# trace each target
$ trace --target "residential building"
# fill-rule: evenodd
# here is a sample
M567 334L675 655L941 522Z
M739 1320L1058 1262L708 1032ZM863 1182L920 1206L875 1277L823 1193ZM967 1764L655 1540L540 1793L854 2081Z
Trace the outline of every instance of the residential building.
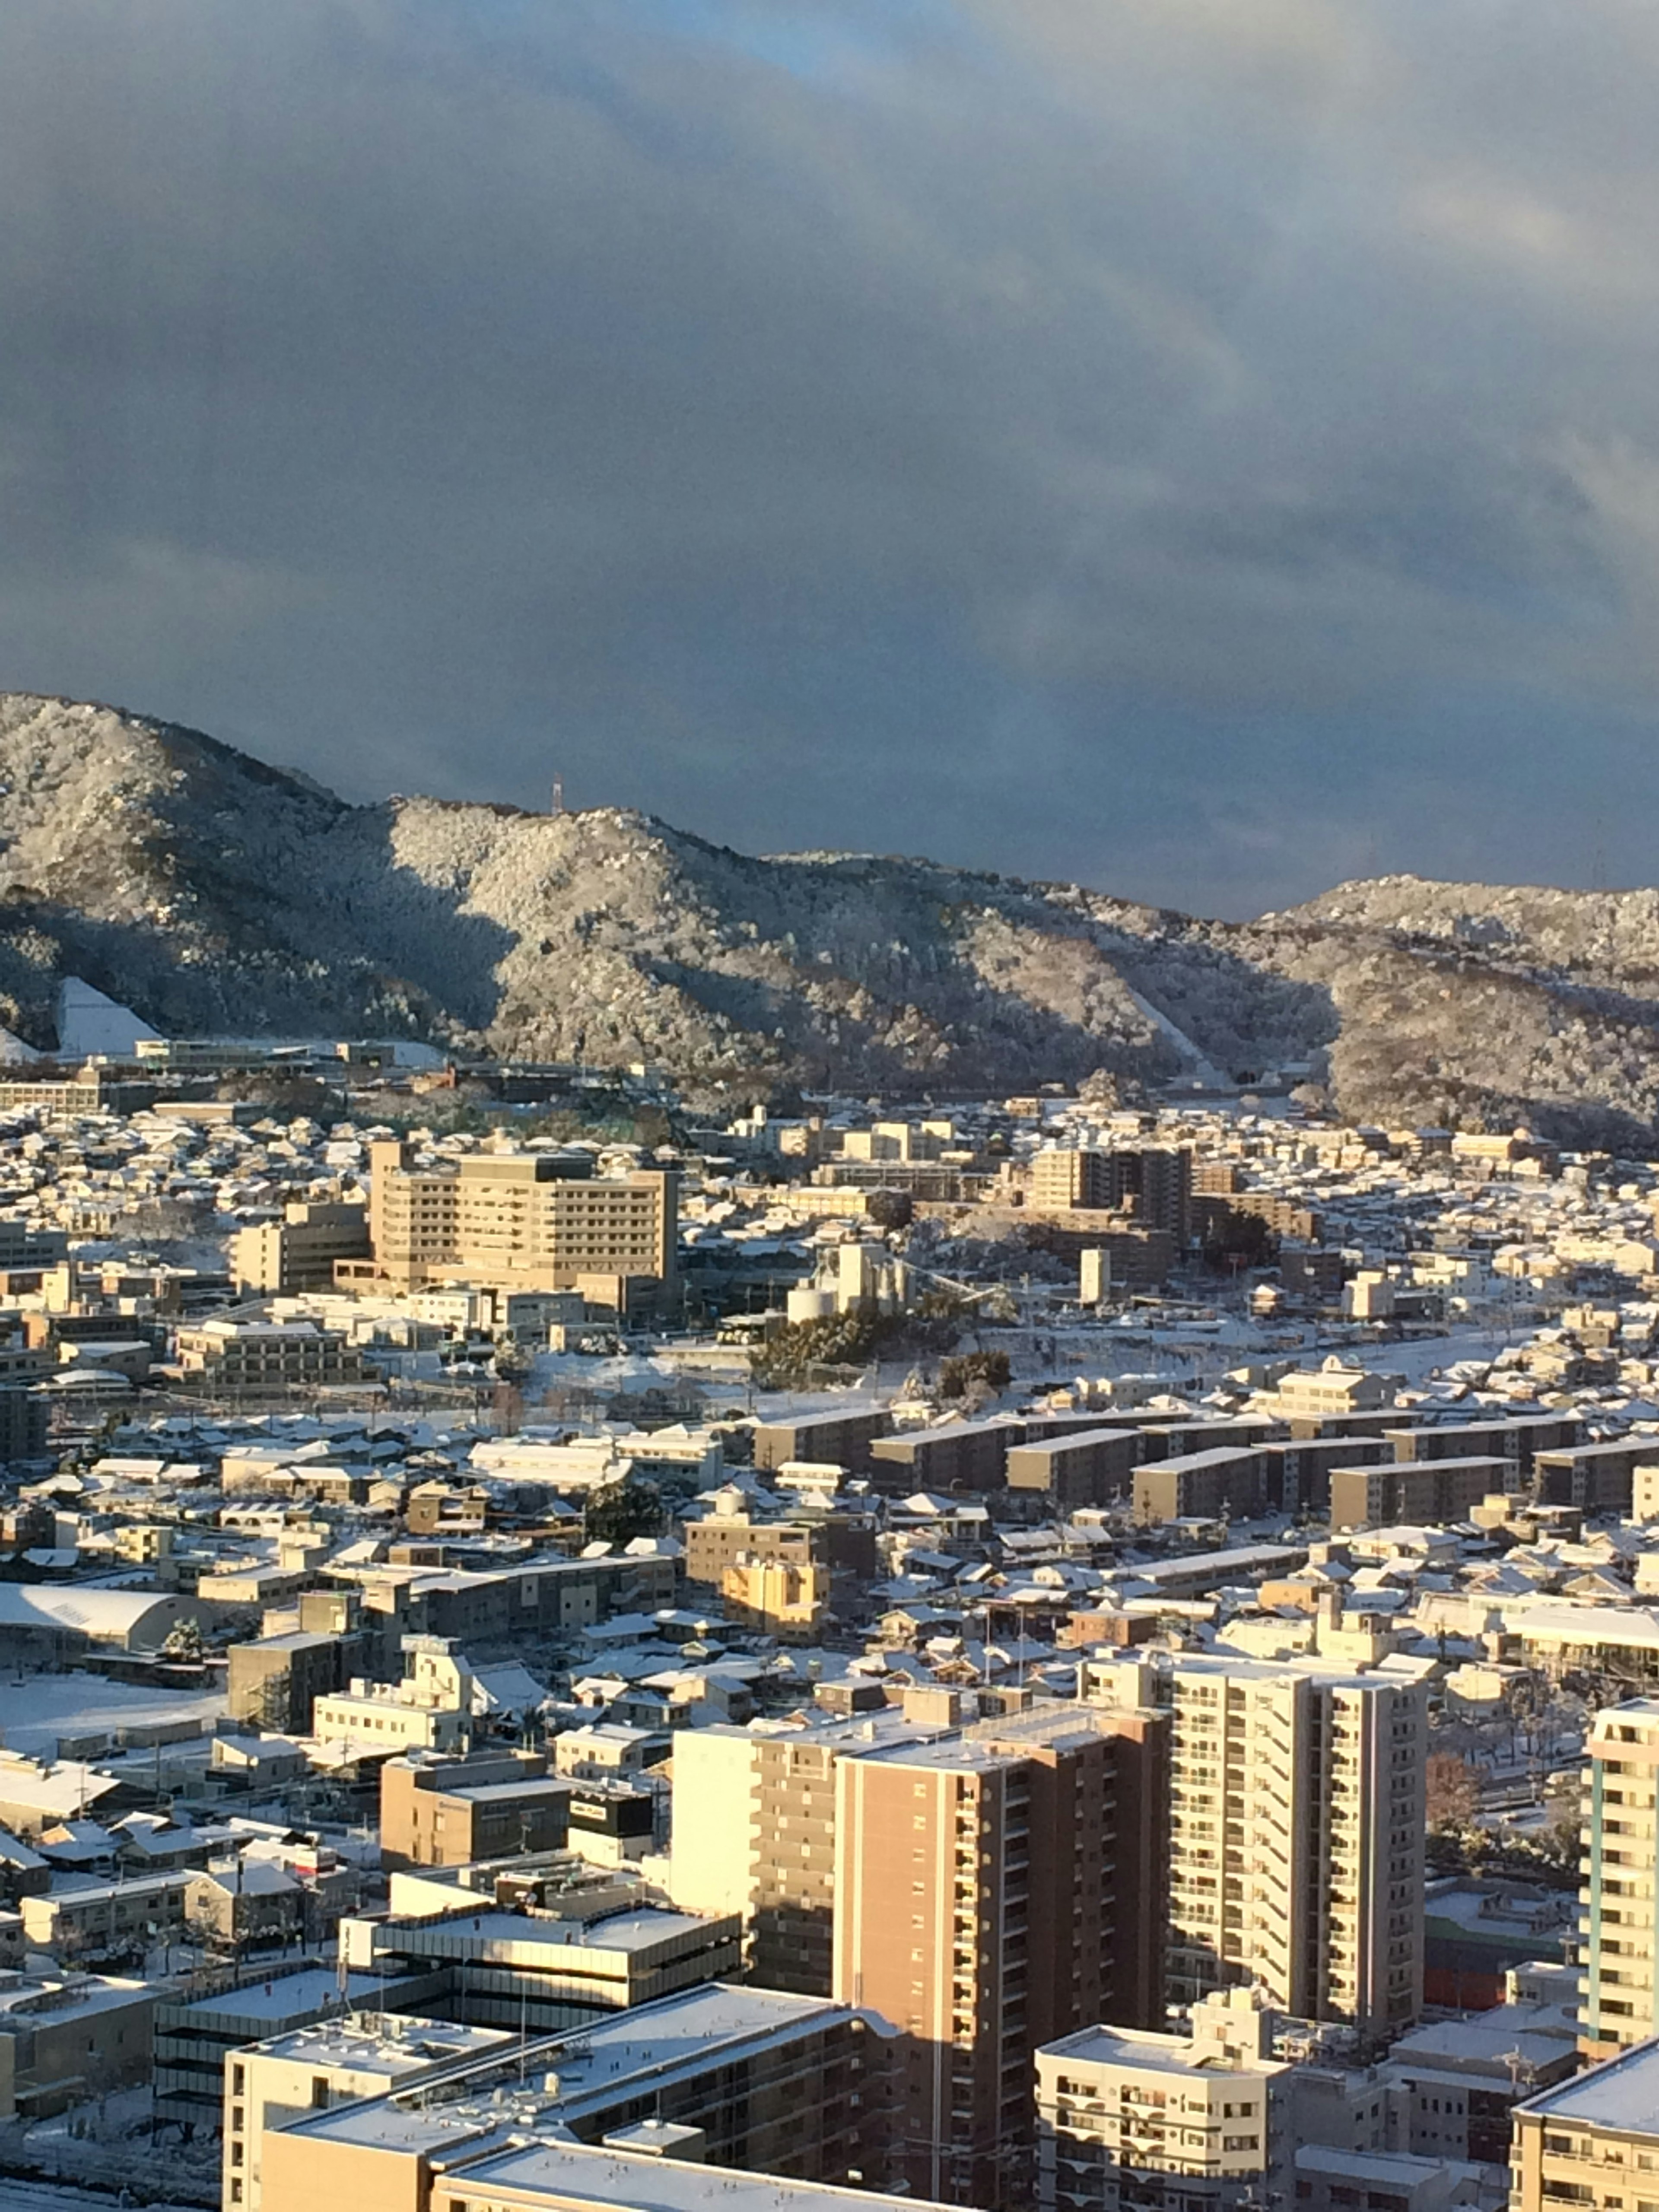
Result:
M75 2104L149 2083L156 1991L145 1982L80 1973L66 1978L9 1972L0 1978L0 2124L30 2124L59 2114Z
M740 1626L789 1643L812 1643L820 1639L830 1613L830 1577L826 1568L810 1562L803 1565L779 1559L754 1559L741 1554L723 1571L720 1595L729 1616Z
M1133 1473L1133 1510L1135 1520L1146 1526L1188 1518L1212 1519L1255 1517L1279 1502L1268 1496L1269 1455L1266 1449L1218 1446L1141 1464Z
M365 1377L361 1350L338 1332L320 1328L310 1322L252 1322L217 1316L194 1327L179 1328L177 1341L179 1364L186 1383L219 1397L281 1396L289 1392L362 1384Z
M1489 1496L1504 1494L1516 1480L1516 1463L1508 1458L1474 1455L1428 1458L1395 1463L1332 1467L1328 1474L1330 1523L1333 1530L1406 1523L1433 1527L1462 1522Z
M890 1433L893 1421L889 1409L884 1407L860 1411L811 1415L794 1419L762 1422L754 1430L754 1464L758 1471L773 1471L793 1461L837 1465L855 1474L871 1471L870 1447L876 1438Z
M317 1698L343 1689L348 1678L347 1665L352 1645L344 1637L293 1631L229 1645L228 1691L232 1717L249 1722L262 1731L284 1735L311 1735Z
M1655 1790L1659 1783L1659 1698L1642 1697L1606 1708L1595 1715L1589 1737L1583 1820L1584 1865L1579 1948L1582 1974L1580 2016L1583 2049L1598 2059L1659 2035L1659 1949L1656 1925L1656 1892L1659 1890L1659 1814Z
M280 1219L251 1224L231 1238L232 1285L237 1294L288 1294L331 1287L336 1262L370 1256L367 1213L363 1206L335 1201L294 1200L286 1204Z
M1006 1456L1006 1480L1010 1489L1042 1491L1058 1511L1070 1511L1079 1506L1101 1506L1123 1497L1131 1488L1133 1470L1145 1449L1141 1431L1133 1429L1100 1427L1049 1440L1029 1440L1012 1448Z
M1043 2045L1036 2053L1038 2140L1036 2203L1042 2212L1232 2212L1269 2201L1268 2177L1282 2178L1285 2132L1285 2085L1291 2068L1272 2056L1274 2019L1254 1991L1241 1987L1212 1994L1194 2007L1189 2033L1181 2035L1094 2026Z
M896 2160L911 2189L952 2202L995 2207L1018 2197L1032 2136L1030 2066L1036 2045L1087 2021L1141 2005L1155 1994L1161 1874L1130 1895L1121 1888L1113 1858L1121 1815L1143 1816L1161 1801L1162 1726L1157 1717L1067 1706L981 1724L963 1735L842 1760L837 1770L834 1932L834 1988L846 2002L871 2004L897 2028ZM1133 1785L1122 1787L1124 1753L1133 1760Z
M1391 1658L1366 1672L1342 1672L1316 1660L1273 1662L1179 1655L1170 1663L1170 1940L1167 1993L1172 2005L1195 2003L1212 1988L1245 1981L1260 1984L1275 2009L1301 2019L1343 2022L1376 2040L1415 2020L1421 2004L1427 1662Z

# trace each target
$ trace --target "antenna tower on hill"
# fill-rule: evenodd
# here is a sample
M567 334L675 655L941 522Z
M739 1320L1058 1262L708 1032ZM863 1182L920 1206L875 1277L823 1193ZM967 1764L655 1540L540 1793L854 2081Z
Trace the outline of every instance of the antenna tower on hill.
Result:
M556 774L553 779L551 811L555 816L561 815L564 811L562 776Z

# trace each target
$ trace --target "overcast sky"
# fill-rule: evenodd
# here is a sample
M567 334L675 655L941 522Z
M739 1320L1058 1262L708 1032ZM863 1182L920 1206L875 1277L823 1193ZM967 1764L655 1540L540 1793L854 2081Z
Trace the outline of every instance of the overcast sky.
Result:
M1649 0L5 0L0 40L0 685L96 697L195 725L361 797L416 789L542 805L556 769L572 805L635 805L738 847L903 850L1238 915L1382 870L1573 883L1658 881L1659 14Z

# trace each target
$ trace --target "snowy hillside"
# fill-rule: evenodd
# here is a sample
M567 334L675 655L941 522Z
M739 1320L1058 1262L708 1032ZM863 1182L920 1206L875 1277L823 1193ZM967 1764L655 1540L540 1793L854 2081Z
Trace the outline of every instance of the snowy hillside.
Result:
M1233 1079L1325 1056L1346 1108L1379 1119L1534 1121L1559 1133L1644 1142L1659 1104L1659 892L1593 895L1384 879L1245 926L1205 922L1069 885L1032 884L905 860L830 854L749 858L622 810L553 817L412 798L360 808L193 732L98 706L0 695L0 1025L39 1048L57 1046L60 984L73 976L165 1034L366 1032L611 1064L651 1059L691 1079L949 1091L1079 1079L1097 1068L1155 1082L1212 1070Z

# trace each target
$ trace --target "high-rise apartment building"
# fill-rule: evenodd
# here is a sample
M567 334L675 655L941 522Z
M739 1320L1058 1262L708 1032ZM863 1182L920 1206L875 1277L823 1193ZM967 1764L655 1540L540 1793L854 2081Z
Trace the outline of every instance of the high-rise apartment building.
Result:
M1584 1877L1580 1932L1581 1987L1581 2046L1589 2057L1603 2057L1659 2034L1659 1968L1656 1965L1656 1887L1659 1885L1659 1811L1656 1811L1656 1784L1659 1783L1659 1698L1640 1698L1605 1709L1597 1715L1589 1739L1583 1810Z
M932 1723L909 1719L895 1709L850 1720L826 1720L797 1729L763 1733L730 1725L681 1730L675 1739L671 1887L675 1904L690 1911L742 1914L746 1971L763 1987L812 1996L829 1996L833 1982L832 1931L836 1875L836 1766L842 1759L917 1741L951 1729L957 1716L949 1699Z
M672 1295L678 1278L678 1176L672 1170L644 1170L620 1177L594 1178L588 1157L490 1151L428 1168L416 1168L407 1146L388 1140L371 1146L372 1184L368 1220L373 1260L343 1262L337 1273L341 1282L376 1280L407 1290L462 1279L504 1290L552 1291L579 1289L595 1302L628 1307L647 1289L659 1299Z
M1068 1707L980 1725L960 1737L842 1761L838 1766L834 1913L834 1988L843 2001L872 2006L897 2028L896 2163L912 2191L954 2203L996 2207L1025 2193L1033 2142L1032 2053L1041 2041L1145 2002L1155 1986L1161 1849L1157 1826L1163 1732L1158 1717ZM1146 1821L1148 1834L1124 1854L1136 1872L1121 1880L1116 1855L1121 1825Z
M1166 1996L1172 2005L1192 2005L1218 1986L1258 1983L1275 2008L1295 2018L1349 2023L1370 2038L1396 2033L1418 2016L1422 1978L1426 1664L1395 1658L1364 1672L1342 1672L1315 1659L1279 1662L1182 1656L1170 1665L1170 1928Z
M1192 1162L1189 1152L1176 1147L1095 1149L1049 1147L1037 1152L1031 1162L1029 1201L1036 1211L1067 1211L1078 1208L1128 1212L1143 1226L1169 1233L1179 1246L1185 1244L1189 1229Z

